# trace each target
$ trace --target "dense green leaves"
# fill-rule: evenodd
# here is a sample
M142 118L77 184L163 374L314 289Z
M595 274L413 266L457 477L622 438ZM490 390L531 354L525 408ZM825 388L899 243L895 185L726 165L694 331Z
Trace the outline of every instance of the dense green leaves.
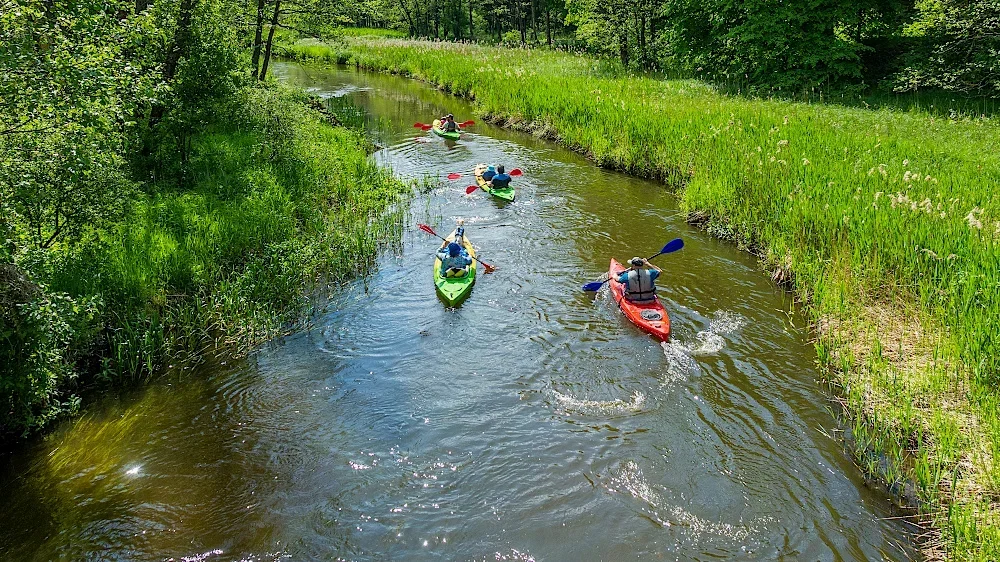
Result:
M1000 3L995 0L922 0L918 5L921 16L906 28L906 34L916 39L917 47L907 55L908 67L898 75L896 82L897 89L904 90L930 86L960 92L994 95L1000 94Z

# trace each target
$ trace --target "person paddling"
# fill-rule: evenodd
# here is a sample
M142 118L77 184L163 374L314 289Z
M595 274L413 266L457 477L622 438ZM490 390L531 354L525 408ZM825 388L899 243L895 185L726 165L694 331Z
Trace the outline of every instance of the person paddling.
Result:
M482 175L483 179L488 182L492 180L497 173L495 165L489 165Z
M446 117L442 127L445 132L460 132L460 130L457 123L455 122L453 114L448 114Z
M656 292L655 281L663 270L650 263L646 258L634 257L629 262L631 267L618 275L618 282L625 285L625 298L634 303L641 303L652 302L656 300Z
M468 266L473 262L467 252L462 246L455 242L450 242L440 248L436 256L441 260L441 267L440 272L443 277L464 277L468 272Z
M498 165L496 168L496 173L489 182L490 187L493 189L507 189L510 185L512 178L509 174L505 173L505 169L503 165Z

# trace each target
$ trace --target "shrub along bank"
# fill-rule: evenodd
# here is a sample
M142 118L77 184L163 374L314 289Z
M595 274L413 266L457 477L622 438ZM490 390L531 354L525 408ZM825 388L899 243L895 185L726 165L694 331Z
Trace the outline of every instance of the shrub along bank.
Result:
M614 64L568 53L427 42L357 39L334 46L312 44L285 46L285 55L409 75L475 100L485 118L557 140L605 166L664 181L676 188L692 219L758 253L779 281L790 282L804 301L817 328L819 358L833 366L831 381L849 413L859 464L916 504L941 536L927 548L943 547L953 559L1000 559L1000 511L993 504L1000 493L1000 412L996 385L1000 380L997 328L1000 311L1000 126L987 116L875 110L723 96L701 81L657 79L627 74Z

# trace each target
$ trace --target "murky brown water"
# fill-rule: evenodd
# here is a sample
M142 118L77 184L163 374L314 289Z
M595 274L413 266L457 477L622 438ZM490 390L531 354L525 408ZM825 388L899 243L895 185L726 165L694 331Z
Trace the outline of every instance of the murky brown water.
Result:
M244 362L205 365L192 375L173 375L127 397L109 398L5 463L1 471L0 558L7 560L629 560L905 560L916 556L885 495L868 489L838 440L829 436L838 426L819 383L808 333L790 298L757 269L753 258L686 225L662 186L599 169L556 145L480 124L459 143L448 143L410 128L447 110L464 120L471 107L414 81L342 70L323 70L279 62L276 74L325 96L349 96L377 119L388 148L375 155L403 176L441 178L440 188L414 199L411 217L446 232L462 216L482 258L500 269L479 279L471 296L459 309L447 309L435 296L430 273L435 240L415 229L404 237L402 255L385 255L376 275L341 292L311 330L274 342ZM604 271L610 256L650 255L677 235L687 242L683 252L657 258L666 271L659 285L674 324L674 341L662 346L626 322L605 292L592 297L578 288ZM482 194L463 195L471 177L448 183L443 176L483 161L501 161L524 170L515 204L501 205Z

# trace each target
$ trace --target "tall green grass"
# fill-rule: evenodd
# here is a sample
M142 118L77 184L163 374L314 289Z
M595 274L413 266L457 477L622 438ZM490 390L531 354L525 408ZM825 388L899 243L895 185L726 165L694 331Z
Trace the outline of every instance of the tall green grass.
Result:
M354 40L338 47L292 45L287 53L307 59L352 64L373 70L406 74L474 100L487 119L558 140L605 166L664 181L677 190L693 219L757 252L780 280L790 281L804 299L819 331L819 357L836 367L833 383L856 424L854 434L860 461L875 455L880 460L869 469L898 490L904 489L941 533L941 545L954 559L1000 559L1000 521L995 503L1000 491L1000 420L995 387L1000 380L1000 128L991 116L912 110L872 109L726 96L698 80L661 80L627 74L612 63L561 52L408 41Z

